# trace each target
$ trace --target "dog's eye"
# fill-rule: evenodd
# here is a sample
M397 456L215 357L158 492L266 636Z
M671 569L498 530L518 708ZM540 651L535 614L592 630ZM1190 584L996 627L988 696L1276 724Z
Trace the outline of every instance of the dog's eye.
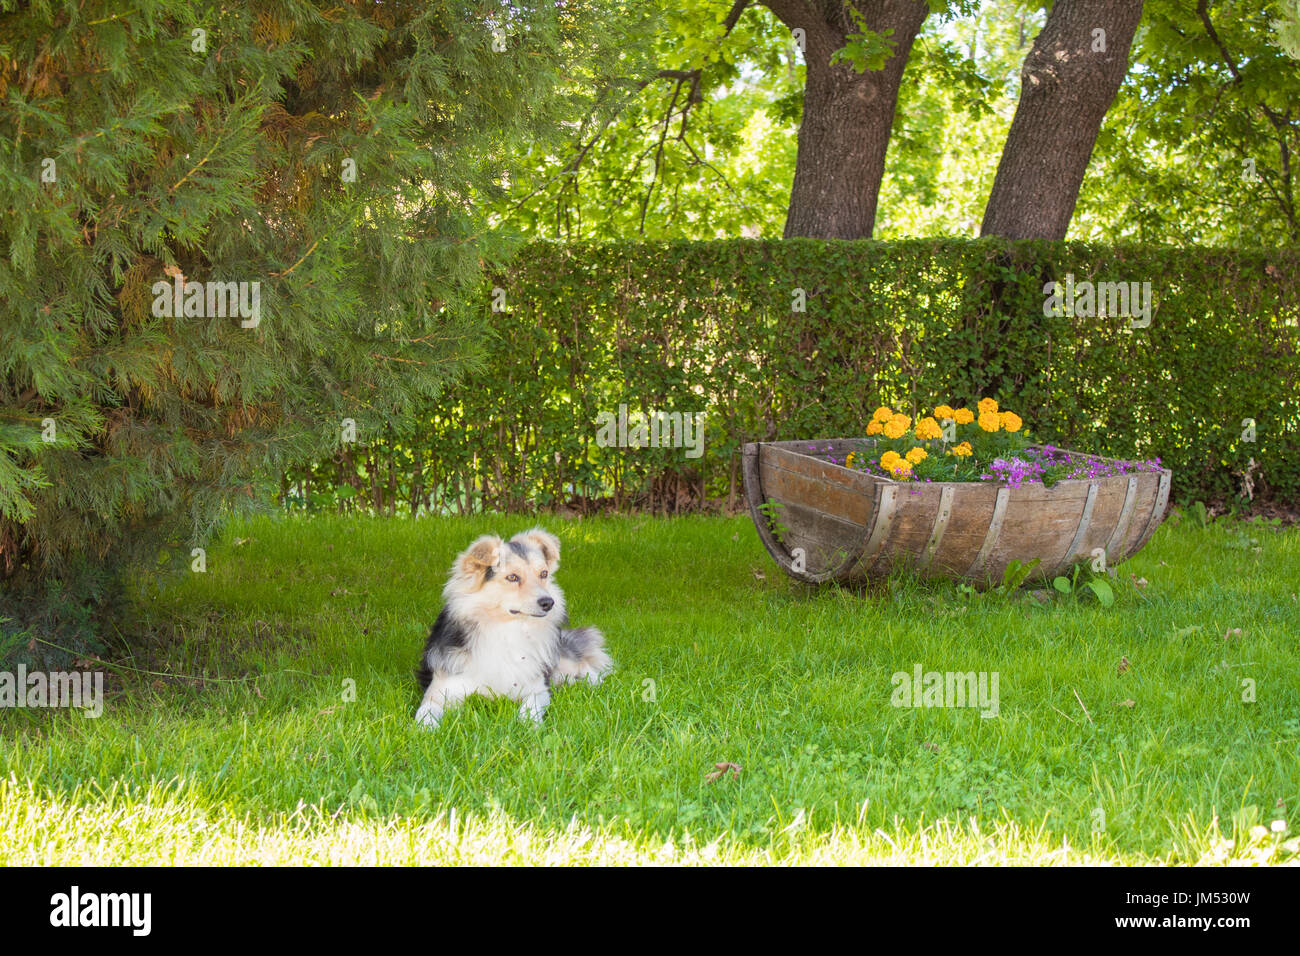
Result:
M520 579L519 575L514 573L510 573L506 578L507 581L513 583L519 583Z
M540 572L540 577L544 579L548 577L549 572L545 570L544 570Z

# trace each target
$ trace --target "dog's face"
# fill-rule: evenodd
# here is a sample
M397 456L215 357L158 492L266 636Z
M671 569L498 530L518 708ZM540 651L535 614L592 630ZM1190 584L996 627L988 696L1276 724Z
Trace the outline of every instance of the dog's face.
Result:
M477 611L503 620L516 619L543 618L563 610L563 594L552 579L559 564L560 542L555 536L541 529L532 529L505 541L496 536L482 536L456 559L445 593L459 601L473 604Z

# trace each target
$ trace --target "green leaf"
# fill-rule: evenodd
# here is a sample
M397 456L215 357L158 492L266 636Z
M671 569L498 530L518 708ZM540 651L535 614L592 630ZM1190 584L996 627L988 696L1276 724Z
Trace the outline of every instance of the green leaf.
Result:
M1087 582L1085 586L1092 591L1103 608L1110 608L1114 603L1115 599L1113 590L1106 581L1099 579L1095 579Z
M1018 589L1033 570L1041 561L1038 557L1024 564L1017 560L1010 561L1004 573L1004 579L1000 589L1005 592L1010 592Z

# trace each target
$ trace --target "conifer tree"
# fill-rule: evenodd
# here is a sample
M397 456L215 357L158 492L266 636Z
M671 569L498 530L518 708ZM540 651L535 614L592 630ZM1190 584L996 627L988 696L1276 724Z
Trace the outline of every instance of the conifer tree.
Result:
M10 633L53 625L52 597L90 617L115 593L122 568L155 566L164 554L187 566L223 514L267 500L267 477L285 462L330 454L354 434L360 440L427 403L473 358L466 297L503 250L477 214L478 203L499 192L521 144L552 133L549 111L570 58L581 55L583 4L409 0L147 0L131 4L102 0L0 1L0 453L0 613Z

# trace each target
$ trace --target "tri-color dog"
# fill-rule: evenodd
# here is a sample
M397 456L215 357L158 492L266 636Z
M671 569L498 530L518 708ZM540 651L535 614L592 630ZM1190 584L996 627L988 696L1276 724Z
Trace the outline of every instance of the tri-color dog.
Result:
M584 679L596 685L614 668L600 631L592 627L569 629L564 594L553 579L559 565L560 541L553 535L537 527L505 541L496 536L482 536L456 558L443 592L444 606L430 632L417 674L423 696L415 721L433 729L443 714L472 694L507 698L520 702L520 716L541 722L549 703L552 686Z

